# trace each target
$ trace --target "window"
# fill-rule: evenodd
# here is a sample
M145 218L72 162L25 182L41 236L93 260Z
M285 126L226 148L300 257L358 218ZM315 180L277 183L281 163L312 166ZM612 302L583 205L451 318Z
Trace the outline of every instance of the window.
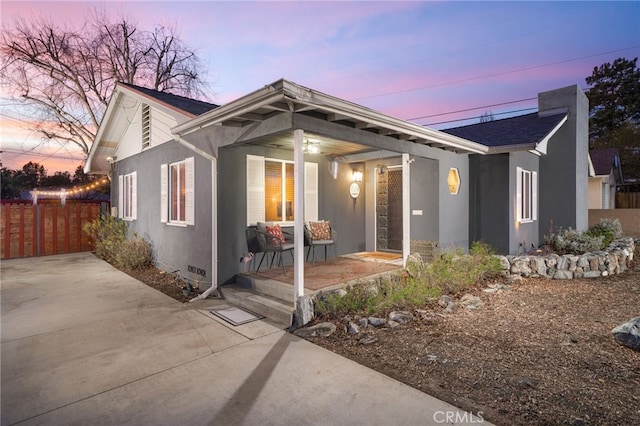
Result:
M531 222L537 220L537 190L537 172L527 170L517 167L516 176L516 211L517 221L523 223Z
M190 157L182 161L161 165L161 221L172 224L183 225L194 225L194 158Z
M291 222L295 219L294 202L294 162L276 159L269 159L259 156L247 155L247 225L255 225L258 221L279 222ZM304 168L305 178L305 220L317 220L317 163L305 163Z
M147 148L150 144L150 133L151 129L150 124L150 110L149 105L143 103L142 108L142 148Z
M118 210L118 216L125 220L135 220L137 215L137 176L136 172L125 175L120 175L118 178L118 193L119 197Z

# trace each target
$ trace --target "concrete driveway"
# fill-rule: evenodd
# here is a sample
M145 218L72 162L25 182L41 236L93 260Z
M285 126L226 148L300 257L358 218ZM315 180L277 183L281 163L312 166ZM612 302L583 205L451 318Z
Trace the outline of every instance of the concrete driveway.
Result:
M446 419L477 423L481 420L425 394L283 331L261 320L235 327L209 314L210 308L226 302L214 299L184 305L139 282L88 253L36 258L5 260L1 266L1 424L84 425L232 425L236 424L259 425L410 425L453 424Z

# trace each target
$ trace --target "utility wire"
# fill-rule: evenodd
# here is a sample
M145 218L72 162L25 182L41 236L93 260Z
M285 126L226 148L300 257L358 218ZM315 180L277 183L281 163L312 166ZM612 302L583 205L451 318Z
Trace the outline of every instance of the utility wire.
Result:
M464 83L472 81L511 74L519 72L542 68L546 67L590 58L633 49L640 47L640 45L630 47L580 57L533 66L490 74L446 82L420 87L394 91L371 95L354 98L351 100L357 100L368 99L422 90L456 84Z
M429 126L456 122L465 121L482 118L482 116L476 116L474 117L470 117L452 120L430 123L424 124L424 126ZM515 110L499 113L493 113L492 115L494 116L510 114L521 112L529 111L533 111L539 109L536 107L532 107L534 108L527 108L523 109Z

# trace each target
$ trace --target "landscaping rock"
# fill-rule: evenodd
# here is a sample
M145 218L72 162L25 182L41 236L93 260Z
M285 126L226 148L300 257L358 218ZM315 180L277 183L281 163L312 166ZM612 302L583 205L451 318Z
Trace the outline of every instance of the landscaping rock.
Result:
M367 318L360 318L359 321L359 326L362 328L367 328L369 324Z
M472 310L477 309L484 305L483 301L478 297L470 294L466 294L461 298L460 302L465 309L467 309Z
M447 306L444 311L445 313L450 314L455 313L457 309L457 306L452 300Z
M640 351L640 317L636 317L614 328L612 331L616 340L621 344L634 350Z
M350 321L348 324L348 332L351 334L358 334L360 331L358 325L357 326L354 322Z
M573 272L572 272L568 270L565 270L557 269L553 277L555 279L565 280L568 279L573 279Z
M314 304L313 300L311 296L300 296L297 301L296 306L293 323L294 327L301 327L311 322L314 316Z
M389 321L391 322L395 322L401 324L406 323L412 320L413 320L413 316L410 312L406 311L394 311L389 314Z
M443 295L438 299L438 303L441 307L446 308L453 300L450 296L446 295Z
M387 322L387 320L383 318L381 318L370 316L368 319L369 324L375 327L379 327L384 326Z
M378 342L378 337L372 335L372 336L363 337L363 338L359 340L359 344L367 345L372 344Z
M302 328L295 330L293 334L299 337L305 338L310 337L328 337L336 331L336 327L335 324L328 322L323 322L306 328Z

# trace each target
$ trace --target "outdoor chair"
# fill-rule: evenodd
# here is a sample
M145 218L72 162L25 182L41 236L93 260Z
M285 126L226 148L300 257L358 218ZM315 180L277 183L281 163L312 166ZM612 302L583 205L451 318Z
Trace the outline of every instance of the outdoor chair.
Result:
M307 255L307 262L312 253L313 264L315 265L315 247L324 247L325 255L325 262L327 259L327 251L329 247L332 250L334 263L336 258L335 247L335 243L337 239L337 233L331 226L329 221L312 221L308 222L305 222L304 231L305 229L305 244L308 248Z
M283 252L290 252L293 261L293 254L294 244L286 239L285 234L290 235L282 230L278 224L271 224L262 222L258 222L256 228L256 235L259 248L259 252L263 253L256 272L258 272L266 255L272 252L272 256L269 268L271 268L276 257L278 258L278 266L281 262L284 273L287 273L282 255Z

